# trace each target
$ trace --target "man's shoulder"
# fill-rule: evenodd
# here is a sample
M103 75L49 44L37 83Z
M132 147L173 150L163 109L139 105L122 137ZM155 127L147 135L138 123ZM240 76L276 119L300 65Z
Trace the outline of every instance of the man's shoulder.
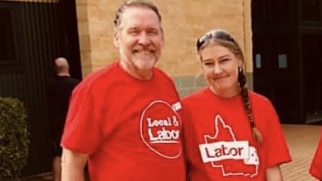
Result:
M97 84L101 84L102 82L106 82L104 83L111 81L115 75L113 74L117 74L117 64L115 63L113 63L105 67L99 69L93 72L88 75L81 81L83 85L84 84L90 85Z
M169 77L169 76L165 71L158 67L154 67L153 69L154 73L159 74L163 76Z
M160 79L162 79L166 81L174 83L173 82L173 80L169 74L157 67L154 67L153 72L154 70L154 73L156 76L157 77Z

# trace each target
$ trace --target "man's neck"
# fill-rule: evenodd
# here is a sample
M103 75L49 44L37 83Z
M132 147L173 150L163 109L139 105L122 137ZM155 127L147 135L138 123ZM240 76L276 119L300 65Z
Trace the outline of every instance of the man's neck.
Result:
M139 79L140 80L148 80L152 79L153 75L153 73L152 69L150 70L143 70L135 69L134 66L129 66L125 63L121 61L120 62L120 67L126 72L135 78Z

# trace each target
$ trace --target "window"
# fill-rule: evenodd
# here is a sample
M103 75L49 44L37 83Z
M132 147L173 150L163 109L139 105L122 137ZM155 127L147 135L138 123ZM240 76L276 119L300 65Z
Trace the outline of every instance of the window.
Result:
M9 64L14 62L16 58L15 45L14 37L13 34L12 17L11 10L7 8L2 8L0 7L0 54L0 65L3 64Z

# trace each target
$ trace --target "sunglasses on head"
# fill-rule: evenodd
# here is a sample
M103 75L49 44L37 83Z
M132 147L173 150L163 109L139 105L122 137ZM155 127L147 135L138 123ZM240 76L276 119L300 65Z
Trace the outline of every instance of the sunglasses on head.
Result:
M233 43L236 43L234 39L225 31L220 29L215 29L213 30L208 32L199 38L196 43L197 50L199 50L202 45L207 41L211 39L217 39L222 40L229 41Z

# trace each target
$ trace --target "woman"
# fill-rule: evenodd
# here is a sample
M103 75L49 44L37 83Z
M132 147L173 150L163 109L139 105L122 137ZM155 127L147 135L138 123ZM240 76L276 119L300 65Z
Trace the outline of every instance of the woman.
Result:
M203 73L209 85L209 86L188 96L183 99L183 105L185 109L185 133L186 153L189 166L189 176L191 181L215 181L213 180L246 181L281 181L282 177L280 164L292 161L290 155L279 120L277 113L269 100L261 95L247 89L246 84L246 78L243 71L244 57L240 47L236 41L224 30L216 29L207 33L197 40L196 44L198 53L202 66Z

